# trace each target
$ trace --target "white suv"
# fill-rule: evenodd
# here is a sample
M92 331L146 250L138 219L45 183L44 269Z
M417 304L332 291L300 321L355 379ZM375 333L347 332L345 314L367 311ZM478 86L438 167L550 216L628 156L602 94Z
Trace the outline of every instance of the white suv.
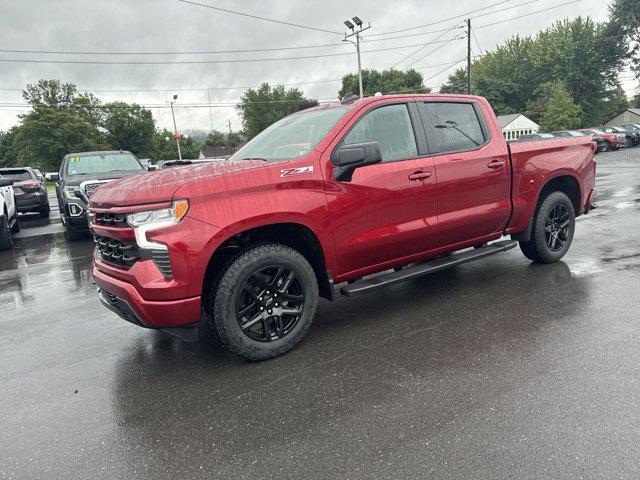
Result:
M0 177L0 250L6 250L11 248L14 244L10 233L17 233L20 229L16 207L12 180L7 179Z

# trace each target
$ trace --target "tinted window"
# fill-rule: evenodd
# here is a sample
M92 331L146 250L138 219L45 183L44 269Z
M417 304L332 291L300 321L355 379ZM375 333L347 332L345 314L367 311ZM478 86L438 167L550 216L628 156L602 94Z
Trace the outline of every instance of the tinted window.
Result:
M21 181L33 179L30 174L27 170L0 170L0 176L6 179L10 179L16 181Z
M461 151L474 149L485 143L486 139L480 121L472 104L440 102L422 103L422 112L424 116L427 137L431 150L438 153Z
M418 155L414 132L406 104L395 104L374 109L361 118L345 137L343 143L347 145L371 142L375 141L379 143L383 161L384 162L414 158Z
M67 175L76 175L102 173L106 173L114 171L127 171L136 172L145 170L136 158L130 154L126 153L110 153L108 154L101 154L82 156L74 156L72 155L68 157L67 170Z

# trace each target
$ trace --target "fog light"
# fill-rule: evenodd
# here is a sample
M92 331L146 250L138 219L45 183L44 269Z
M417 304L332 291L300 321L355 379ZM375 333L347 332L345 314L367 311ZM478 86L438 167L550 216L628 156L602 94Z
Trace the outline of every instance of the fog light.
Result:
M83 208L77 204L73 203L69 203L69 211L71 216L76 217L81 216L83 212Z

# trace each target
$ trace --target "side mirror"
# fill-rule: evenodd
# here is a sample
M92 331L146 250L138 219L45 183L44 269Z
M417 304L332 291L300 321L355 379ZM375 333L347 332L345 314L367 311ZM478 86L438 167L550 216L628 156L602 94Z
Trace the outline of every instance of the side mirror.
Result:
M51 173L47 174L47 179L50 181L54 182L58 182L60 178L59 173L55 172L53 173Z
M159 170L159 167L156 165L148 165L147 170L150 171L155 171Z
M382 157L378 142L370 142L361 144L343 145L334 153L332 160L335 166L334 171L335 180L348 182L352 180L353 172L358 168L368 165L378 164L382 162Z
M13 185L14 183L14 181L10 179L0 178L0 187L8 187Z

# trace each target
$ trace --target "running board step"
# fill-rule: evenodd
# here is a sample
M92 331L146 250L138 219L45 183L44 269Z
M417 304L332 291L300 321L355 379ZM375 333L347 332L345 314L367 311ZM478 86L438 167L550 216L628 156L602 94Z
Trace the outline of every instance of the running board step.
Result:
M462 264L467 263L510 250L516 247L519 242L508 240L503 240L461 253L439 258L396 271L358 280L341 288L340 293L346 296L355 296L368 293L379 288L395 284L410 279L437 272Z

